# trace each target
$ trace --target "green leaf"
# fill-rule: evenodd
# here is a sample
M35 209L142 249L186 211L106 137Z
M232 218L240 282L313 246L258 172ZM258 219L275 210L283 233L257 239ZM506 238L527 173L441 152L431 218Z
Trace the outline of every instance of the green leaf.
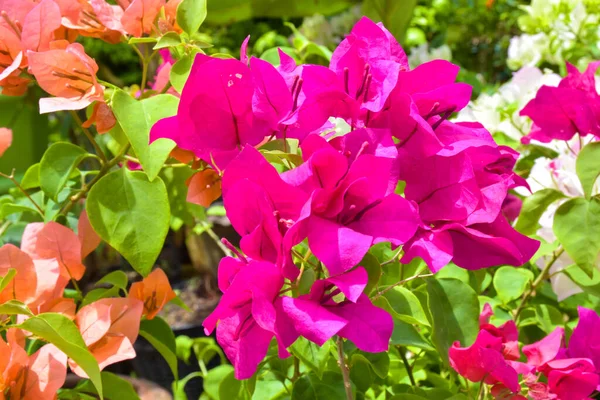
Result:
M431 343L424 338L415 328L414 326L399 320L394 320L394 329L391 338L391 344L394 345L408 346L417 347L429 351L435 350Z
M23 212L28 212L40 215L43 219L43 215L33 206L16 204L11 203L7 203L2 205L0 208L0 219L4 219L10 215Z
M226 375L224 376L219 385L219 399L224 400L232 399L236 399L243 400L242 393L243 388L242 381L235 379L235 371L231 371Z
M27 306L23 303L19 301L15 300L10 300L0 305L0 315L4 314L5 315L24 315L33 316L33 314Z
M363 355L359 354L353 354L351 358L350 365L350 378L351 380L361 392L366 392L371 386L375 380L375 374L370 366L368 361Z
M49 147L42 158L40 163L39 174L39 179L42 190L51 198L56 200L59 193L68 181L69 177L72 172L82 160L91 155L82 148L67 142L58 142Z
M40 163L37 163L30 166L25 173L22 179L20 184L23 189L29 189L36 188L40 186Z
M86 208L90 222L95 232L104 240L125 257L137 272L145 277L150 271L161 250L169 228L170 215L168 198L165 186L161 179L156 179L150 183L144 173L137 171L129 171L126 167L103 176L90 190L86 204Z
M295 356L321 379L330 357L330 352L331 342L328 341L321 347L311 342L303 337L300 337L290 348L291 353Z
M389 0L364 0L362 7L362 13L374 21L381 21L383 24L399 42L403 41L406 31L412 18L413 12L418 0L391 1Z
M565 197L563 193L554 189L544 189L534 193L523 200L522 208L515 226L515 229L526 235L532 235L537 231L539 219L546 210L549 205L560 199Z
M0 278L0 292L2 292L14 278L17 272L15 268L9 268L5 275L1 277Z
M593 142L583 147L578 156L576 162L576 171L582 186L586 199L591 199L593 187L600 173L600 142Z
M166 322L161 317L156 317L151 320L142 320L140 327L140 335L146 339L163 357L167 362L176 380L178 380L178 372L176 343L174 333Z
M133 386L130 382L110 372L103 371L101 374L102 380L102 385L104 393L104 398L107 400L138 400L140 399ZM75 389L79 394L84 393L97 394L97 392L89 380L85 380L78 384Z
M524 268L519 268L504 266L497 270L493 278L493 284L501 301L505 304L520 297L525 291L534 278L533 272Z
M589 277L582 269L575 265L574 265L567 268L562 271L564 273L576 284L581 288L584 292L597 297L600 297L600 271L597 269L593 269L592 277Z
M176 385L174 384L173 395L174 393L174 400L189 400L185 391L185 387L190 380L203 377L203 374L199 371L193 372L189 374L184 378L178 381Z
M383 295L387 300L391 308L392 316L405 322L412 324L418 324L426 326L430 326L429 322L417 297L409 290L401 286L398 286L386 291Z
M81 303L80 307L93 303L98 300L106 298L119 297L120 293L120 289L114 286L110 288L97 288L90 291L86 294Z
M211 399L220 400L219 388L221 383L226 376L234 372L233 366L227 364L225 365L221 365L217 367L210 370L204 379L204 391L209 395Z
M204 21L207 15L207 0L183 0L177 8L177 23L184 31L190 35L196 33Z
M164 48L176 46L182 44L182 42L181 38L179 34L175 32L168 32L162 36L158 41L156 45L152 49L156 50Z
M157 95L139 102L122 90L116 90L113 96L112 108L116 118L129 140L133 149L138 157L142 166L150 181L154 181L175 145L172 140L164 138L158 139L149 145L149 136L152 126L161 119L176 115L179 101L176 97L166 94Z
M364 293L368 294L372 292L372 290L376 288L380 279L382 272L380 263L376 256L370 253L367 253L362 260L358 265L364 267L368 275L368 282L365 288Z
M157 38L151 37L133 37L129 39L128 44L132 44L149 43L155 43L157 40Z
M97 282L96 285L109 284L118 288L126 290L127 288L128 280L127 275L122 271L118 270L110 273L106 275Z
M323 374L323 378L321 379L314 373L310 373L302 376L294 383L291 400L342 400L346 399L345 389L341 375L333 372L328 371Z
M448 350L455 341L459 341L463 347L470 346L474 341L479 331L479 324L478 317L480 308L477 295L471 287L459 280L453 279L427 279L427 292L429 296L428 304L433 320L433 327L432 340L446 364L448 360Z
M557 210L554 219L553 230L558 240L562 245L567 253L586 274L591 277L600 249L600 200L593 198L589 200L582 198L576 198L568 201L561 205Z
M93 355L89 352L78 328L71 320L63 315L54 313L44 313L31 317L18 326L19 327L53 344L79 365L88 376L95 387L101 399L103 398L102 381L100 370L97 362Z
M179 59L173 66L170 73L170 81L173 87L179 93L181 93L186 82L189 76L194 59L195 58L191 56L187 55Z

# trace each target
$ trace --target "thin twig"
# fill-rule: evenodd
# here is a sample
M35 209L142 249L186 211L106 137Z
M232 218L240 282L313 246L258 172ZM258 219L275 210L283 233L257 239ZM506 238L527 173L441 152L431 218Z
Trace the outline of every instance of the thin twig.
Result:
M349 370L345 358L343 348L343 342L342 338L338 336L337 340L338 354L339 359L338 362L342 373L345 391L347 400L353 400L352 388L349 374Z
M206 232L215 242L219 248L223 251L225 255L229 257L233 257L233 252L222 243L221 240L209 224L206 224Z
M397 286L401 285L410 281L420 278L425 278L430 277L435 275L431 273L429 274L418 274L414 276L407 278L387 287L377 293L376 294L373 298L373 300L377 299L378 298L386 292L392 289Z
M89 183L84 185L81 190L71 197L69 202L62 208L59 214L66 215L78 201L86 196L89 191L93 186L96 183L105 175L116 165L117 165L130 148L130 144L128 142L121 150L117 156L103 165L99 172Z
M406 350L403 346L399 346L398 350L401 358L403 362L412 386L416 387L417 385L413 375L412 368L409 363L407 358L406 357Z
M42 216L44 215L44 211L42 209L33 199L28 193L20 184L16 179L14 176L15 170L14 168L9 176L5 174L0 172L0 176L5 178L11 180L14 184L30 201L36 208L39 211Z
M71 114L74 120L93 146L97 154L100 159L102 165L108 162L106 156L96 141L91 133L87 128L83 127L83 124L79 116L76 111L70 111Z
M564 248L561 248L553 253L553 257L551 259L546 265L538 277L534 281L531 286L529 290L525 292L519 305L516 311L514 317L516 321L525 306L525 304L528 299L537 289L540 284L546 279L551 268L564 251Z

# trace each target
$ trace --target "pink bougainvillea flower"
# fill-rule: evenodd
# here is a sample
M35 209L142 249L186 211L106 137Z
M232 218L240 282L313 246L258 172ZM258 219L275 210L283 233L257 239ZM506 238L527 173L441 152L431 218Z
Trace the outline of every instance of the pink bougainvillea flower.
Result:
M348 96L360 103L362 108L373 112L377 112L382 110L388 97L396 85L399 72L409 69L406 55L391 34L381 24L376 24L364 16L355 25L348 36L342 41L333 53L330 64L330 68L336 75L339 82L343 82L343 87Z
M0 128L0 157L2 156L7 149L11 146L13 138L12 132L13 131L7 128Z
M359 152L348 158L319 136L311 135L302 143L303 157L307 160L304 164L282 175L286 181L302 189L310 196L303 208L299 218L286 235L286 249L297 244L306 238L313 254L323 262L332 276L342 273L357 265L372 245L379 242L388 241L397 246L409 240L417 229L418 221L416 210L407 200L393 193L390 187L390 176L394 159L372 153L377 147L365 140L363 147L372 150Z
M21 34L22 51L33 51L38 52L50 50L50 43L54 38L53 34L61 25L61 12L59 7L54 0L43 0L30 11L29 11L22 23L23 28Z
M13 269L16 274L4 289L0 293L0 304L10 300L17 300L27 304L34 300L37 283L37 275L33 261L30 256L12 244L6 244L0 248L0 276L6 276L9 270Z
M256 145L262 141L266 135L265 129L258 127L252 109L252 99L254 88L251 71L245 64L237 60L213 58L198 53L195 59L191 72L182 93L177 115L169 118L162 119L152 127L150 138L151 142L159 138L173 139L179 148L191 151L198 157L222 169L233 159L245 144Z
M5 398L24 400L52 400L56 398L56 393L64 384L67 372L67 357L53 345L49 344L43 346L29 357L24 349L25 341L23 333L14 328L7 331L7 342L0 338L0 391L0 397Z
M284 260L283 239L289 228L300 217L300 211L308 196L303 191L283 181L275 168L256 150L248 145L243 150L228 166L224 174L222 184L224 205L227 211L227 215L234 228L242 237L240 244L242 251L249 256L257 260L263 260L282 265ZM285 270L285 275L290 279L294 279L298 273L297 268L293 267Z
M78 110L86 107L95 101L104 102L104 88L97 82L96 75L98 67L94 60L85 53L83 46L77 43L69 44L65 42L56 44L61 47L42 52L28 52L29 70L35 77L39 85L47 92L55 96L54 98L40 98L40 112L44 113L62 110Z
M373 305L368 297L363 292L368 280L368 275L363 267L359 267L353 270L332 278L316 281L313 285L309 294L294 298L285 296L278 299L276 306L279 312L277 323L285 345L290 345L301 335L306 338L321 346L334 335L338 335L351 341L361 350L371 352L378 352L387 351L393 328L393 321L391 316L385 311ZM338 302L334 301L333 297L341 293L345 296L345 300Z
M280 57L284 61L278 70L266 61L252 57L249 61L255 84L255 89L252 101L253 113L265 125L265 129L279 138L295 138L301 141L310 133L322 127L330 116L339 111L348 97L338 89L331 89L331 84L335 85L336 79L335 74L330 70L324 67L313 65L296 66L295 61L280 50Z
M101 239L98 235L94 230L90 222L86 211L84 210L80 215L78 223L78 238L81 244L81 258L83 259L97 248L101 242Z
M582 74L572 65L567 63L568 75L560 82L558 87L541 86L535 97L520 111L520 115L531 117L534 122L531 133L521 139L525 143L529 143L532 139L547 143L554 139L561 140L570 140L577 132L582 136L589 134L600 136L600 96L596 91L594 78L596 70L600 67L600 62L589 63L587 70Z
M531 365L539 369L543 369L546 364L556 358L563 347L564 343L564 328L560 327L558 328L541 340L532 344L523 346L522 350L527 359L527 364Z
M162 59L162 63L158 67L156 71L155 77L151 83L151 89L161 93L169 83L170 79L170 73L175 61L171 55L169 49L160 49L159 53ZM177 93L174 88L170 87L166 92L177 96Z
M494 336L486 330L481 330L475 342L469 347L465 348L461 348L459 342L455 342L449 350L449 356L450 364L460 375L473 382L479 382L483 381L488 384L502 383L514 393L519 392L520 388L517 371L504 359L502 352L502 339Z
M32 223L27 225L22 238L21 249L28 254L35 260L42 259L54 259L59 263L61 276L67 280L71 279L80 280L85 271L85 267L82 263L82 245L77 235L68 228L61 225L55 222L50 222L46 224L42 223Z
M421 65L412 71L400 72L397 85L391 94L384 110L374 116L373 121L367 126L374 127L390 127L393 136L401 140L397 148L410 159L427 157L436 153L445 146L436 135L437 126L454 112L463 108L468 104L471 94L471 87L463 83L455 83L459 67L446 61L436 60Z
M597 339L597 333L600 329L600 316L593 310L582 307L578 307L579 321L570 339L567 351L569 357L580 358L587 358L592 361L597 373L600 373L600 343Z
M489 323L489 319L493 313L491 306L487 302L484 306L484 310L480 316L480 329L486 331L492 335L501 339L502 341L502 354L506 360L518 360L520 356L518 340L518 331L515 322L511 320L506 322L498 327Z
M136 357L133 345L137 338L144 305L139 299L127 298L106 298L87 305L80 309L77 313L75 321L89 350L98 362L101 370L114 363ZM69 365L74 373L87 379L85 372L73 360L69 360Z
M153 271L145 278L140 282L136 282L132 284L128 296L139 300L143 302L143 315L150 320L156 316L168 302L176 298L176 294L172 289L167 276L162 269L158 268Z
M203 325L207 335L213 332L216 326L217 334L217 340L235 368L235 375L237 379L247 379L253 375L259 363L264 359L273 336L278 336L276 329L276 311L273 304L283 286L284 278L277 266L267 262L251 261L241 269L233 277L218 306L204 321ZM279 345L279 357L285 357L289 355L283 346Z
M60 308L62 313L70 317L74 316L75 304L72 299L63 299L64 290L69 282L69 279L62 276L60 264L54 257L50 259L34 259L33 261L37 278L37 283L34 297L28 304L31 311L36 315L43 312L49 312L52 308L56 309Z
M581 400L588 399L591 394L595 391L600 381L600 377L595 372L595 367L591 360L571 358L551 361L546 364L547 370L548 384L549 392L557 396L558 399Z
M436 137L444 147L431 156L415 160L401 167L400 178L406 181L405 195L407 199L417 202L423 224L413 239L405 247L404 263L416 256L422 257L435 272L451 260L465 269L476 269L505 264L520 266L532 257L540 243L520 234L511 227L501 212L508 190L518 186L526 186L525 181L512 171L518 154L514 150L496 144L487 130L475 123L453 123L443 120L435 131Z

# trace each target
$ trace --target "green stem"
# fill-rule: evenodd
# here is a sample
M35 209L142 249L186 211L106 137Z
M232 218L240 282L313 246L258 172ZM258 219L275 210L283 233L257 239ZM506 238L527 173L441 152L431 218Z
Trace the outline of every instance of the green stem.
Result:
M553 253L553 257L551 259L546 265L538 277L534 281L531 286L529 290L525 292L517 309L514 317L516 322L521 312L524 308L527 300L536 291L538 287L548 276L551 268L564 251L564 248L560 248Z
M92 187L96 183L105 175L116 165L118 164L130 148L130 144L128 142L121 150L118 155L103 165L98 174L87 184L82 187L81 190L71 197L69 202L60 210L59 214L66 215L80 199L84 198Z
M420 278L424 278L433 276L435 274L417 274L417 275L404 279L392 285L391 285L380 291L373 297L373 301L381 296L386 292L392 289L397 286L401 285L407 282Z
M412 386L416 387L417 385L413 375L412 368L409 363L407 358L406 357L406 350L403 346L399 346L398 351L399 349L400 356L402 360L408 375L410 381Z
M87 128L83 127L83 124L79 116L76 111L70 111L71 115L78 126L82 131L88 139L94 148L99 158L100 158L101 164L107 163L108 161L104 153L96 141L91 133Z
M353 397L349 372L348 366L347 366L344 354L343 347L343 339L338 336L337 340L338 354L339 358L338 363L340 367L342 374L346 396L347 400L353 400Z
M44 212L41 207L37 204L24 188L19 183L14 176L15 170L13 169L10 175L6 175L6 174L0 172L0 177L3 177L12 181L17 188L23 193L36 208L40 213L43 217L44 216Z

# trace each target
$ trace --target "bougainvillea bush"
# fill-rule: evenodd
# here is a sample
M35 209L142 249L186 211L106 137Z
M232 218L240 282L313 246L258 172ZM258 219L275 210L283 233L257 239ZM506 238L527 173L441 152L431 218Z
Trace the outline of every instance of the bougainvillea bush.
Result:
M68 113L92 147L61 141L53 143L38 162L19 179L14 171L2 174L15 187L0 199L2 246L0 250L0 399L138 399L131 383L105 368L136 357L134 345L140 335L158 350L173 372L173 396L184 400L187 382L200 378L205 386L201 399L454 399L590 399L600 386L599 301L600 208L596 179L600 173L600 102L595 75L599 63L591 62L584 73L566 63L566 77L549 76L534 68L521 71L493 97L501 109L485 109L486 98L471 104L471 86L456 81L460 67L442 59L412 67L394 35L383 25L363 16L330 55L329 66L304 64L284 51L264 59L248 56L249 37L241 44L239 60L227 54L205 55L206 44L198 32L207 14L205 0L126 0L110 3L103 0L0 0L0 83L3 95L18 96L39 87L48 94L39 100L39 113ZM240 243L222 239L218 244L226 255L218 265L219 304L202 322L207 337L185 347L159 313L168 302L186 308L156 261L170 229L177 230L187 201L202 211L220 200ZM99 67L77 40L83 36L131 46L140 57L141 85L124 89L98 78ZM80 288L87 269L84 260L99 247L116 250L140 276L133 280L120 269ZM187 376L179 376L177 358L189 359L193 350L201 368ZM0 131L0 155L20 133L4 126ZM186 170L184 195L171 183L175 171ZM68 384L67 373L79 377L78 384ZM17 226L25 227L15 239Z

